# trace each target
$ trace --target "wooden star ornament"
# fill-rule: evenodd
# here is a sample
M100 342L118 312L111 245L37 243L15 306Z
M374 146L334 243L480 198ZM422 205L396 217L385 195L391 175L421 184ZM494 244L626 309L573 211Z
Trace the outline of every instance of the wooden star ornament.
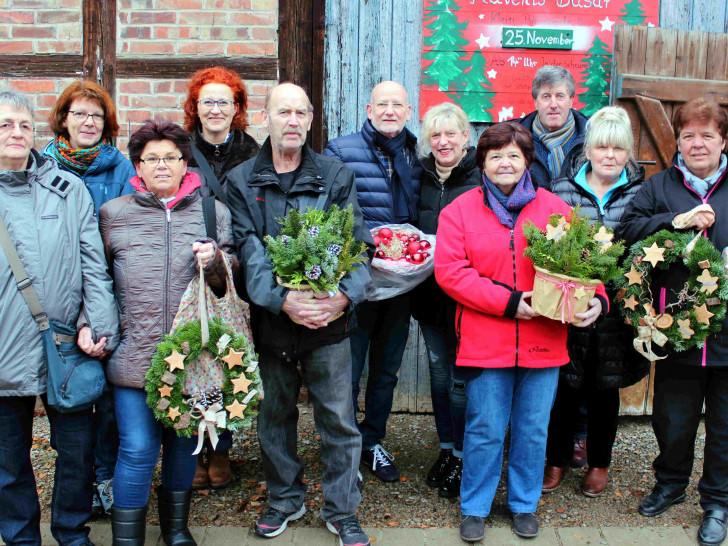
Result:
M244 351L237 351L232 348L228 348L228 354L221 359L228 364L228 368L231 369L236 366L243 366L243 361Z
M666 249L658 246L655 241L650 247L643 247L643 251L645 252L645 256L644 261L650 262L655 268L658 262L664 262L664 253Z
M181 355L177 350L173 350L171 355L163 359L169 364L169 371L172 372L176 369L184 370L184 363L185 357L182 353Z
M683 339L690 339L695 332L690 326L690 319L678 319L678 329Z
M629 285L636 284L641 284L643 274L635 269L634 265L632 265L629 273L623 275L629 280Z
M229 414L230 419L237 417L243 419L245 414L243 413L247 406L238 402L238 400L234 400L232 404L225 407Z
M614 234L609 232L605 226L601 226L597 233L594 236L594 240L602 243L606 243L612 241Z
M249 391L249 387L253 382L249 380L242 374L238 379L232 379L231 382L234 386L234 390L233 394L238 394L236 393L242 392L247 394Z
M698 321L704 324L709 325L710 321L710 318L714 316L714 313L710 312L707 308L706 304L704 304L695 308L696 316Z
M171 395L172 389L169 385L165 385L157 389L160 392L160 396L164 398L166 397L170 397Z
M638 304L638 300L636 299L634 295L630 295L629 297L624 299L623 302L626 308L630 309L634 311L636 308Z
M708 269L703 269L702 273L696 278L702 285L700 289L701 292L704 292L710 295L718 288L717 282L718 278L717 276L711 276Z
M168 412L167 417L173 421L180 417L181 413L178 411L178 407L171 407Z
M547 240L556 240L565 233L562 226L553 226L549 224L546 227L547 234L546 235Z

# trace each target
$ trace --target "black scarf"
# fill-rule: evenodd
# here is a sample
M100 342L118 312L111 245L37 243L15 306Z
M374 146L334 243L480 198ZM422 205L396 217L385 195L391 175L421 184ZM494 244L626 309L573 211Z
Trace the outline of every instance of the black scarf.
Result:
M385 151L393 160L393 168L396 175L392 177L392 189L394 221L398 223L413 221L417 218L417 210L414 191L412 184L412 167L408 161L404 151L407 145L407 130L403 129L396 137L387 138L374 129L374 143Z

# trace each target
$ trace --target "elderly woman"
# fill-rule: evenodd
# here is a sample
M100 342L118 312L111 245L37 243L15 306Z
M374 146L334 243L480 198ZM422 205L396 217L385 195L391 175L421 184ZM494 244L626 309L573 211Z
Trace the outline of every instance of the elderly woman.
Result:
M16 91L2 91L0 99L0 214L26 273L48 319L69 326L77 326L81 307L85 309L85 324L78 333L91 341L91 347L79 342L80 348L88 353L98 347L100 352L114 349L118 343L118 316L90 195L77 176L59 168L57 163L32 149L34 134L34 113L30 98ZM41 514L31 460L34 409L38 395L46 406L51 435L51 445L57 452L50 527L55 540L62 545L90 546L89 528L85 525L91 513L93 473L93 408L63 413L47 405L47 364L39 326L26 302L4 252L0 252L0 282L4 288L0 293L0 489L0 536L5 544L41 544L40 520Z
M464 541L475 541L484 537L484 520L489 514L501 472L504 439L509 423L511 434L508 462L508 505L513 516L515 534L524 537L535 537L540 528L535 513L541 492L541 471L544 460L548 422L557 387L559 367L569 362L566 346L567 327L558 322L537 316L527 301L531 297L535 274L532 262L522 255L527 245L522 226L527 220L544 229L551 214L569 215L570 207L550 192L534 187L528 169L533 157L532 134L520 124L505 122L489 127L479 138L475 160L482 173L482 186L465 193L440 213L435 258L436 279L443 290L457 302L455 325L458 342L455 374L466 381L467 402L461 499L462 521L459 534ZM586 327L595 321L606 304L604 288L600 285L586 312L575 315L582 319L578 326Z
M162 445L162 485L157 488L160 524L164 543L176 546L195 544L187 528L192 482L195 473L197 457L192 455L197 439L179 437L174 430L164 429L146 403L145 376L158 344L169 331L185 290L196 273L195 263L205 267L205 279L216 294L223 295L226 285L221 248L230 251L232 237L229 211L223 204L216 203L217 244L206 236L198 175L186 171L191 152L189 136L180 126L164 121L149 121L130 137L128 149L138 175L131 180L136 192L104 204L100 214L101 232L108 263L115 280L115 291L121 315L121 341L108 364L108 377L114 388L115 404L120 435L119 455L114 477L114 506L111 523L115 544L140 545L144 543L145 517L153 470Z
M428 352L432 401L440 447L439 457L427 473L426 482L429 487L437 487L440 497L451 498L459 496L462 473L462 455L465 420L465 388L462 382L453 383L452 378L455 357L456 339L454 329L455 302L442 291L433 275L416 288L411 299L412 315L419 323ZM457 197L481 184L480 173L475 161L475 147L468 146L470 122L461 108L451 103L443 103L430 109L423 119L418 148L423 166L419 207L419 228L427 234L436 234L439 216L444 207Z
M728 516L728 337L724 332L728 322L724 321L724 330L708 338L703 349L672 353L655 367L652 421L660 452L653 465L657 482L651 494L640 503L639 510L642 515L652 517L662 513L672 505L683 501L693 466L695 436L704 404L706 437L703 473L698 486L701 506L705 512L698 536L699 544L718 545L725 539ZM663 229L705 230L705 234L720 251L728 247L728 180L725 147L728 130L728 114L716 103L706 98L695 98L683 104L674 113L673 126L677 144L677 153L672 166L647 180L625 211L618 234L631 244ZM713 211L692 211L696 206L709 204Z
M191 135L193 152L188 168L200 176L202 186L200 190L202 197L213 196L227 204L226 196L218 194L214 187L224 188L227 174L231 169L258 154L260 146L245 130L248 126L247 111L247 94L244 82L236 72L217 66L196 71L188 83L188 96L184 104L185 116L184 125ZM218 446L213 450L209 440L205 440L205 448L199 455L197 469L193 483L194 489L202 489L207 487L220 488L227 486L232 478L228 452L232 445L232 435L229 430L220 434ZM207 466L205 462L205 451L207 451Z
M605 490L612 449L616 436L620 401L619 389L634 384L648 372L649 362L632 349L633 330L623 322L616 305L605 319L588 328L569 328L568 343L570 363L562 368L556 399L552 410L548 434L547 457L543 485L543 493L552 492L560 485L574 452L574 436L578 423L580 405L587 409L587 459L589 467L582 482L581 491L588 497L599 497ZM644 169L635 162L633 154L633 135L627 111L618 107L605 107L595 113L587 123L583 156L575 160L568 168L564 176L554 181L550 190L572 206L581 205L581 213L613 230L618 227L625 208L639 189L644 179ZM610 298L615 295L611 289Z
M133 166L112 143L119 130L115 106L112 98L106 90L93 81L85 80L72 83L65 89L56 102L49 116L50 127L56 136L43 150L43 154L53 157L62 169L72 173L81 178L91 194L96 215L104 203L119 196L133 193L134 189L129 181L136 174ZM112 393L108 393L98 401L94 414L96 442L94 450L95 470L94 513L98 516L102 511L109 514L113 504L112 481L118 448L118 432L114 413ZM98 356L100 349L93 347L93 356ZM86 344L90 344L90 339L83 339Z
M122 155L112 142L119 130L115 106L112 98L106 90L91 80L76 81L68 86L59 97L49 115L50 128L56 136L44 149L43 153L54 158L62 168L75 174L83 180L93 199L96 215L104 203L119 196L133 193L134 189L129 182L135 173L132 163Z

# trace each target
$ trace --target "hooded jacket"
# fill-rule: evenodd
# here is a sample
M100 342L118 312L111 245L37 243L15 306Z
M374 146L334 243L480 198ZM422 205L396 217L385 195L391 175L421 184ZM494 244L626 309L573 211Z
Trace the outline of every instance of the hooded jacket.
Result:
M99 210L104 203L119 196L132 194L135 190L129 181L136 175L136 171L132 163L115 147L105 143L93 162L84 174L72 173L82 179L91 194L94 204L94 213L97 217ZM51 152L53 140L44 149L42 153L48 157L52 157ZM58 163L60 169L70 172L66 167Z
M60 169L55 161L32 150L26 170L21 172L0 171L0 213L14 243L23 266L32 282L41 304L49 319L69 325L75 325L83 306L94 340L107 337L107 349L113 350L119 342L119 325L117 309L113 298L112 283L108 275L91 196L77 176ZM16 283L4 253L0 250L0 329L0 396L36 396L46 392L47 378L45 359L40 332Z
M527 245L522 226L528 220L543 230L551 214L569 215L570 208L564 201L544 189L537 189L535 199L523 207L512 230L502 224L489 207L482 186L464 193L440 213L435 256L435 274L438 283L445 292L457 302L455 323L457 342L457 365L478 368L498 368L511 367L542 368L562 366L569 360L566 344L567 326L543 316L523 321L514 318L523 292L533 290L535 272L532 261L522 255ZM604 298L604 288L601 284L595 294ZM608 303L603 299L603 307Z
M228 175L227 191L232 214L233 230L239 261L244 270L245 285L251 306L251 323L257 351L293 362L296 355L343 340L351 333L350 313L354 306L364 300L370 282L369 263L361 264L353 271L347 273L340 281L340 289L349 299L351 303L343 316L325 327L313 330L293 322L281 309L289 290L277 284L272 263L265 250L263 239L267 234L275 238L281 231L280 221L293 208L304 212L309 207L324 210L334 204L343 209L351 203L354 213L354 239L368 243L373 254L373 240L365 225L358 205L353 173L338 160L315 153L307 146L303 146L301 164L288 192L284 192L274 169L270 139L266 139L258 156L233 169Z
M447 205L464 193L482 184L481 173L475 162L476 148L471 146L458 165L454 167L445 183L440 182L436 169L434 157L431 152L422 162L421 191L419 213L419 228L426 233L436 235L440 214ZM450 328L454 319L455 303L442 290L437 283L434 273L413 290L410 302L412 315L416 320L444 328Z
M674 230L672 222L676 215L684 213L703 203L709 204L715 212L716 222L707 230L706 235L721 253L728 245L728 194L728 171L724 173L703 198L689 186L682 171L675 165L650 177L628 205L623 217L621 226L617 231L616 236L624 239L630 245L663 229ZM670 362L692 365L724 367L728 366L728 316L723 322L723 329L707 339L703 348L680 352L670 351ZM680 274L671 268L665 276L654 272L652 291L655 296L655 309L659 310L660 295L673 286Z
M165 205L152 193L148 192L137 176L131 181L136 190L134 194L114 199L102 207L100 213L100 226L106 257L114 278L114 288L121 316L121 341L117 350L111 355L107 370L109 381L115 385L143 389L146 374L158 344L165 334L169 333L183 295L189 283L197 273L192 248L193 241L207 241L199 191L200 183L196 173L187 173L175 198ZM216 201L217 240L220 250L232 252L232 238L230 214L225 205ZM220 251L204 268L209 285L226 281L207 278L219 269Z
M328 142L324 155L335 157L341 161L354 172L359 205L367 225L370 229L380 225L394 223L392 181L384 164L376 154L374 139L376 131L368 119L359 132L339 137ZM416 152L417 138L405 127L407 138L406 148L412 171L412 182L416 201L419 201L421 168ZM411 218L410 222L415 223L417 218Z
M534 135L534 160L529 169L533 182L542 188L550 190L553 178L548 168L548 161L549 151L547 147L543 145L533 132L533 125L539 111L535 111L516 121L533 133ZM569 165L582 154L587 122L588 118L575 109L570 110L574 116L575 124L575 135L564 145L564 160L561 167L559 176L565 172Z

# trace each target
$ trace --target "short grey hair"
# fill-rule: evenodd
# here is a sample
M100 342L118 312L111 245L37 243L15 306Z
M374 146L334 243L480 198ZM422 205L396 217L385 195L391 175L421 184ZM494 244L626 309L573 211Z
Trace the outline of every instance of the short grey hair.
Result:
M35 113L33 105L31 101L27 95L17 90L10 89L5 91L0 91L0 106L7 105L12 107L17 110L25 110L29 113L35 127Z
M565 84L570 98L574 98L576 89L574 79L570 72L563 67L550 65L544 65L535 74L532 84L532 96L535 101L541 88L545 86L554 87Z
M429 154L430 150L429 138L433 131L435 130L443 123L449 122L456 126L462 132L470 131L470 123L467 115L461 107L453 103L445 102L431 108L425 115L422 121L419 139L418 138L417 149L419 157L425 157Z

